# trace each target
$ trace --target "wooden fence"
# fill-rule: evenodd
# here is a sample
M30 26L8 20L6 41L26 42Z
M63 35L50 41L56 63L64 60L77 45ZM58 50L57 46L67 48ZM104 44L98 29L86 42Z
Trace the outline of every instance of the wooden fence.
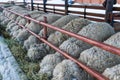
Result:
M95 5L97 6L93 5L67 5L67 6L63 4L46 4L46 7L44 8L42 3L33 3L34 7L32 8L39 10L40 11L44 11L54 13L63 15L68 14L78 15L79 16L83 18L90 19L90 20L104 22L105 20L105 11L106 9L102 6ZM120 13L120 7L114 7L113 10L112 18L110 19L114 19L114 22L118 22L116 23L120 22L120 17L119 17L113 14L117 14Z

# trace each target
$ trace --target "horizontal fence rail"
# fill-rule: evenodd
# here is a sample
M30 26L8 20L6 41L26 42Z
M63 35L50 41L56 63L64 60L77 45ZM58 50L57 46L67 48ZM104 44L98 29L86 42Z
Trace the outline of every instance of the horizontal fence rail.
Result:
M66 14L74 14L79 16L83 18L89 19L95 21L104 22L105 20L105 11L106 9L102 6L87 5L68 5L66 9L67 9L69 10L65 10L65 5L63 4L46 4L46 6L45 11L48 12L59 14L65 15ZM34 9L35 9L39 10L44 11L44 8L42 3L34 3ZM120 13L120 7L114 7L113 10L113 15L114 15L114 12ZM120 23L119 21L116 21L116 20L120 19L118 18L114 16L113 16L115 18L113 18L115 21L115 22ZM58 7L64 8L62 9L58 9ZM74 8L75 10L71 10L71 8ZM94 12L98 12L101 11L100 13L96 13ZM76 11L75 7L76 8L79 9ZM92 12L90 10L96 10ZM81 9L83 9L83 11L79 10ZM28 4L30 4L29 2Z
M47 33L46 28L46 27L59 31L72 37L74 37L78 39L88 43L92 45L96 46L107 51L111 52L112 53L120 56L120 48L117 48L113 46L100 42L96 41L92 39L90 39L81 35L76 34L65 30L63 29L61 29L55 26L53 26L44 22L36 20L28 16L24 15L22 15L13 11L3 8L6 10L12 13L22 17L28 20L34 21L35 22L41 25L43 25L44 29L44 33L45 35ZM85 70L90 74L99 80L108 80L108 79L99 73L95 71L87 66L86 66L81 62L70 56L65 52L56 47L50 43L45 39L39 36L33 32L31 31L27 28L22 25L21 25L17 23L19 25L23 28L25 29L35 36L40 40L47 44L48 45L52 48L57 51L63 55L67 58L73 61L79 65L79 66ZM43 36L45 37L47 35Z
M117 48L115 47L101 42L88 38L81 35L76 34L72 32L67 31L63 29L61 29L55 26L53 26L49 24L39 21L25 15L22 15L13 11L5 9L8 11L20 16L32 21L33 21L41 25L46 26L49 28L59 31L72 37L74 37L85 42L89 43L90 44L98 47L110 52L114 54L116 54L120 56L120 48Z

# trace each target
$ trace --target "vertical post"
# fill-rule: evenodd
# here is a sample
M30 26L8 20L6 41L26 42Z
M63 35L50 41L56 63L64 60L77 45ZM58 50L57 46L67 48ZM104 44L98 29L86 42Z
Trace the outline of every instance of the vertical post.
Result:
M84 18L86 18L86 10L87 6L85 4L84 13Z
M55 15L55 5L53 5L53 12Z
M33 11L34 10L33 1L34 0L31 0L31 10Z
M28 20L27 18L27 23L29 23L30 25L31 20ZM23 16L31 17L28 13L27 15L25 15Z
M46 4L47 0L43 0L43 2L44 12L46 12Z
M39 12L39 2L37 5L37 9Z
M68 15L68 0L65 0L65 15Z
M24 0L23 1L24 7L26 5L26 1Z
M113 12L113 8L114 0L107 0L106 4L106 8L105 21L113 26L113 15L112 17Z
M47 39L47 28L48 27L44 26L44 34L43 35L44 39L48 40ZM47 17L44 16L44 22L47 23Z

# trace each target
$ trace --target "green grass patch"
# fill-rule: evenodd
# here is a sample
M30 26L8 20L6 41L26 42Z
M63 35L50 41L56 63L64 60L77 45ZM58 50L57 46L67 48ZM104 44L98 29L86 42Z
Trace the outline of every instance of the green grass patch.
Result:
M4 36L5 40L5 41L8 45L8 46L10 49L13 55L18 63L20 67L26 75L28 79L29 80L51 80L49 79L48 78L46 74L41 75L37 73L39 72L40 69L39 64L39 62L31 62L33 61L29 62L26 57L27 53L28 52L24 49L23 49L22 45L21 45L16 41L12 39L11 38L11 37L8 32L5 31L5 27L6 29L5 25L0 25L1 26L0 29L0 34Z
M11 38L11 37L8 32L5 31L6 28L1 25L0 26L0 34L4 36L4 38Z
M8 45L10 49L17 61L23 71L27 76L29 80L48 80L47 75L45 74L42 75L38 74L39 68L40 70L39 63L38 62L34 63L36 62L30 62L26 61L26 55L27 51L23 49L21 45L16 41L12 39L7 39L5 40Z

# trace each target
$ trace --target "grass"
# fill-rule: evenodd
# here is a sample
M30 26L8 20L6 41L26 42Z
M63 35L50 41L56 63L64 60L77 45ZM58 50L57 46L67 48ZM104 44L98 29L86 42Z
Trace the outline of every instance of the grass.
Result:
M17 61L20 67L26 75L28 79L29 80L49 80L46 74L41 75L39 74L38 73L39 69L40 71L39 62L31 62L33 61L29 62L27 61L26 58L27 51L24 49L22 47L18 42L10 38L9 34L5 31L5 28L1 28L0 26L0 33L4 36L5 40L5 41L8 45L13 55Z

